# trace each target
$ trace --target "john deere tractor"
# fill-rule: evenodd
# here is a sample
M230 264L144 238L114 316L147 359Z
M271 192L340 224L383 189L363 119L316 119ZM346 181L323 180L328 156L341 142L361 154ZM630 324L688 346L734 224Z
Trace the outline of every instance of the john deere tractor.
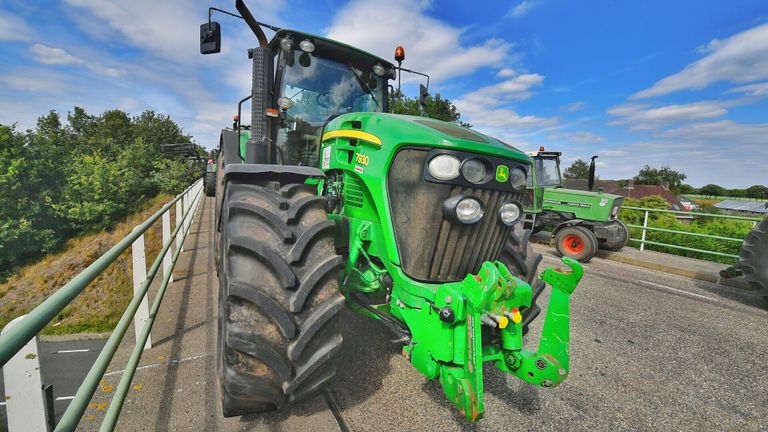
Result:
M526 208L527 215L526 226L535 233L548 226L552 228L552 241L560 255L576 259L581 262L587 262L594 256L598 248L615 251L621 250L630 238L627 226L617 218L624 197L600 192L593 192L596 155L592 158L589 177L588 191L565 189L560 172L560 152L545 151L543 147L537 152L529 153L533 160L534 167L533 174L529 179L530 207Z
M344 306L394 327L406 337L401 354L426 377L439 380L447 397L467 420L474 421L483 416L483 364L487 362L536 386L556 387L569 375L569 299L583 273L579 262L565 258L563 269L546 269L538 279L537 268L542 257L531 249L520 222L531 158L497 140L453 124L422 118L388 114L389 83L402 69L381 58L324 37L257 23L241 0L235 6L260 43L248 52L253 64L252 93L243 99L252 103L250 128L238 123L220 133L216 198L217 260L219 287L218 377L225 417L273 410L314 395L334 377L333 358L342 345L340 312ZM523 348L523 336L540 309L536 302L547 282L552 290L537 352ZM201 26L201 52L206 55L220 50L220 25L209 20ZM276 32L268 42L262 25ZM404 51L397 50L398 65L404 58Z

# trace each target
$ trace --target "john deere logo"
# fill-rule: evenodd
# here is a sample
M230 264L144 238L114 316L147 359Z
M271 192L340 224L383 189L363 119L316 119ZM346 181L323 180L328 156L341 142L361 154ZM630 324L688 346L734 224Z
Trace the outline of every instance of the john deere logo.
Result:
M509 173L509 169L507 166L503 165L499 165L497 168L495 177L498 182L502 182L502 183L507 181Z

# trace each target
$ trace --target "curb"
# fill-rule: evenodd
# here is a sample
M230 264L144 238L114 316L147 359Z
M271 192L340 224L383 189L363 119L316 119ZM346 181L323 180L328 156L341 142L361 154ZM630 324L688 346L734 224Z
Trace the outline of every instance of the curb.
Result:
M667 266L663 264L644 261L635 259L604 251L598 251L595 257L648 269L677 275L685 277L704 281L719 285L727 286L747 291L755 291L744 279L740 277L729 279L722 278L719 274L710 272L694 271Z

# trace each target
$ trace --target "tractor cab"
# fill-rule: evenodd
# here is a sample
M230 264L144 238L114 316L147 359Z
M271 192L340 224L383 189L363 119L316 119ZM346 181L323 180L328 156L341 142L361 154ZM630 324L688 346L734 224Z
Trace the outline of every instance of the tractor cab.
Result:
M291 30L279 30L268 45L275 54L276 67L274 93L279 121L275 136L276 163L283 165L318 166L318 153L321 131L326 123L339 115L352 112L387 112L388 80L397 76L392 64L361 50L318 36Z
M530 152L526 153L533 159L533 174L537 187L563 187L563 183L560 168L560 160L561 152L544 151L542 146L539 152ZM532 187L532 180L529 176L529 187Z

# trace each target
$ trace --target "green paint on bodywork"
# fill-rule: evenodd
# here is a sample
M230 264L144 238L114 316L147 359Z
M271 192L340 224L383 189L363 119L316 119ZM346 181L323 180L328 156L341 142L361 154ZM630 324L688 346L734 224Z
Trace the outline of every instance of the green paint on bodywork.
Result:
M605 222L611 220L610 214L616 200L624 198L617 195L598 192L591 192L561 188L544 188L542 210L573 213L575 218L585 220Z
M453 133L455 125L444 126L416 117L377 113L350 113L338 117L328 123L323 132L340 131L362 131L377 138L382 144L337 134L319 145L320 159L327 177L319 188L327 197L343 197L343 204L328 216L346 228L342 231L349 237L337 239L337 244L348 248L347 261L340 276L341 288L351 309L372 318L394 320L403 324L410 331L411 341L401 351L416 369L430 379L438 378L448 398L468 420L474 421L482 417L484 409L482 371L482 362L493 361L499 368L537 385L557 385L567 376L568 298L581 275L579 263L566 263L574 269L572 275L562 279L550 276L546 280L555 285L538 354L523 350L521 321L513 322L514 313L532 306L532 287L525 282L513 276L501 262L484 262L478 275L467 275L463 281L441 284L416 281L407 276L401 268L387 189L387 173L398 150L405 147L439 148L489 155L530 164L530 158L516 149L490 137L467 130L461 133ZM387 300L381 304L361 305L355 294ZM487 325L504 320L511 321L504 329L489 329ZM497 181L507 182L509 170L496 171ZM498 338L484 340L483 333L490 331ZM452 319L441 318L441 312L450 315Z

